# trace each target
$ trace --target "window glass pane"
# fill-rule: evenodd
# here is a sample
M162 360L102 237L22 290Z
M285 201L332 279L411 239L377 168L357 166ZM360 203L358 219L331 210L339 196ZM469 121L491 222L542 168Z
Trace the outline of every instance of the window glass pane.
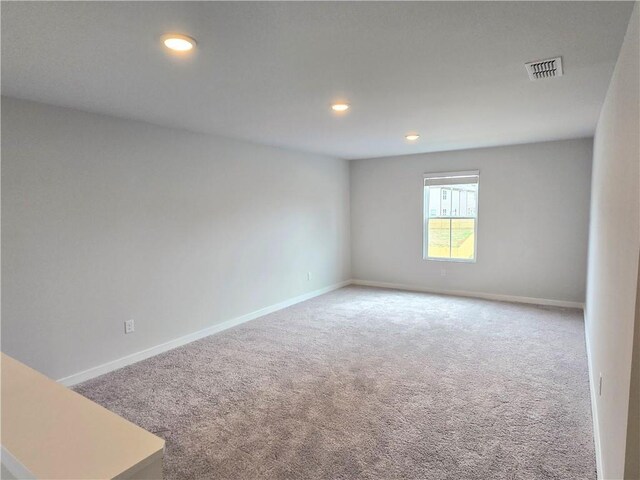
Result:
M475 249L475 240L474 236L476 219L451 219L451 258L460 259L473 259L475 256L474 247Z
M460 213L460 190L458 189L453 189L452 192L451 216L462 216Z
M468 191L467 194L467 216L477 216L477 191Z
M440 216L446 216L450 215L451 207L451 197L450 193L451 189L449 188L442 188L442 193L443 193L442 197L441 208Z
M476 256L475 247L475 237L477 226L478 183L473 183L437 184L432 183L425 186L425 203L426 239L425 252L427 258L462 260L475 260Z
M428 223L428 256L434 258L450 258L451 251L450 244L451 233L450 229L451 223L450 219L429 218Z
M429 196L428 205L429 209L428 216L433 217L439 216L440 211L440 207L441 189L438 187L428 187Z

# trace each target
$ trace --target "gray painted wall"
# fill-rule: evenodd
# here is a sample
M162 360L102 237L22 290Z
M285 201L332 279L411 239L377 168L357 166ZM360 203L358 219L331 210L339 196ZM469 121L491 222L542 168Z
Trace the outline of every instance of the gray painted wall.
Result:
M602 396L596 397L596 409L601 451L601 478L611 479L623 478L625 457L635 310L638 293L638 262L640 243L640 149L638 135L640 131L639 91L640 79L638 17L640 13L636 4L603 107L597 127L594 144L590 237L588 264L588 284L586 304L586 328L591 352L592 382L597 386L600 373L603 377ZM639 455L638 450L626 454Z
M627 428L624 478L629 479L640 478L640 259L639 261L638 270L636 308L635 315L632 360L630 379L630 389Z
M592 139L574 140L522 145L351 161L351 203L352 275L355 279L403 284L440 290L456 290L577 302L584 302L585 287ZM423 173L480 169L477 252L476 264L422 260Z
M8 98L2 98L2 351L56 379L176 338L223 321L349 278L349 173L346 161L282 150ZM136 333L124 335L123 321L135 318Z

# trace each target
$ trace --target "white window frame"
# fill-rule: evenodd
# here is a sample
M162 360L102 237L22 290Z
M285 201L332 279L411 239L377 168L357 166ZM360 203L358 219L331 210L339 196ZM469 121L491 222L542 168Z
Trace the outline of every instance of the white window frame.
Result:
M470 170L468 171L442 172L428 173L423 174L423 210L422 214L423 230L423 260L442 262L469 263L476 263L478 256L477 244L478 242L478 227L480 210L479 206L480 174L479 170ZM477 177L476 212L476 217L447 217L450 218L474 218L474 259L468 259L448 258L436 257L428 257L428 230L429 208L429 200L428 189L425 184L428 179L450 178L461 177L473 177Z

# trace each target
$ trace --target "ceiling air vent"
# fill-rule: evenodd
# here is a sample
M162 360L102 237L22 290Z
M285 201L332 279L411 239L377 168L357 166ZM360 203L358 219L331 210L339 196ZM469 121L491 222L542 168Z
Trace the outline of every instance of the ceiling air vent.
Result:
M534 81L554 77L559 77L563 75L562 62L561 57L526 63L525 66L530 80Z

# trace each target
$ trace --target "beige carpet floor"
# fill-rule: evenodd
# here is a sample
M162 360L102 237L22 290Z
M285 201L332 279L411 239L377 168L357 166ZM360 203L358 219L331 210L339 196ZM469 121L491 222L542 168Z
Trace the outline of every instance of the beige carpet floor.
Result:
M587 366L582 316L580 311L360 287L346 287L97 378L76 387L78 392L167 440L164 473L166 479L595 479L595 466Z

